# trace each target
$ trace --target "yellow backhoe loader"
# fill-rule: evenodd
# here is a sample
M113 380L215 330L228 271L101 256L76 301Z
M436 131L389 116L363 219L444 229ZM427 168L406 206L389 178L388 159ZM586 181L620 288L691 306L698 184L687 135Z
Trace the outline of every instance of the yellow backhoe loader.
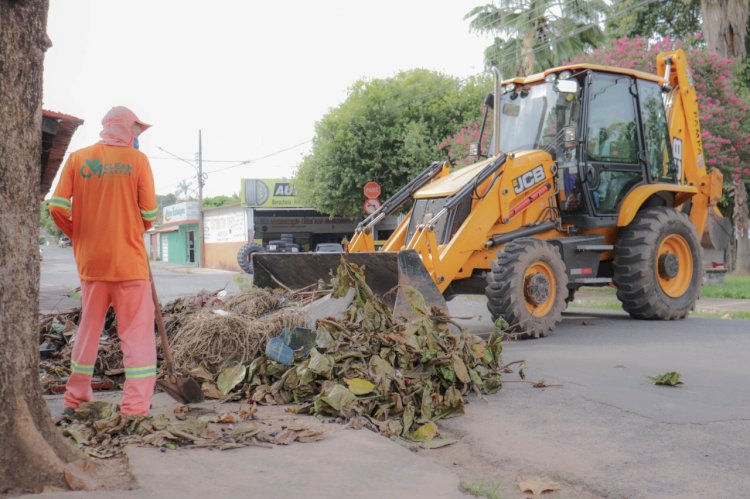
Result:
M698 299L703 270L701 240L709 215L722 195L722 175L716 170L706 171L695 88L684 52L679 50L660 54L657 59L658 75L605 66L578 64L551 69L529 77L502 81L497 70L494 94L489 95L486 109L493 108L492 155L472 165L452 171L447 163L434 163L359 224L347 248L349 261L365 266L366 279L376 292L394 297L397 313L400 301L396 291L408 283L423 292L429 303L445 308L445 299L461 293L485 293L492 318L503 317L521 336L544 337L560 320L567 301L580 286L614 286L625 310L635 319L684 319ZM339 263L339 254L257 254L253 256L254 278L257 286L300 288L329 277ZM384 217L409 202L412 208L379 252L374 249L373 229Z

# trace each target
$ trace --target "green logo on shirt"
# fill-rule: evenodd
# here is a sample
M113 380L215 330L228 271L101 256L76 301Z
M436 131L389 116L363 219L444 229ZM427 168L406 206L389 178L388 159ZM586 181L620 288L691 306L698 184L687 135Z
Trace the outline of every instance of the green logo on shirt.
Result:
M95 175L99 178L107 175L130 176L133 169L132 165L121 163L108 164L103 164L98 160L86 160L85 165L82 166L80 170L80 174L84 179L88 179Z

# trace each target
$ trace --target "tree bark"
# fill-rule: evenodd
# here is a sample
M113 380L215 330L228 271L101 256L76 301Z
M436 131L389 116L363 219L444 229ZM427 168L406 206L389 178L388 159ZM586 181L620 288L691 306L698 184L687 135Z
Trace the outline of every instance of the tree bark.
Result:
M735 228L735 235L737 243L736 258L736 265L734 269L735 274L747 275L750 274L750 242L748 238L748 202L747 191L742 179L733 179L735 202L733 217L733 224Z
M748 10L748 0L701 0L701 6L703 21L702 29L708 50L715 52L724 57L744 59L746 55L745 37L747 28Z
M742 60L747 56L746 44L747 24L750 6L747 0L701 0L701 7L703 18L702 31L709 51L713 51L724 57ZM734 272L745 274L750 273L750 241L748 237L748 216L747 193L743 182L736 179L733 181L734 193L734 207L733 224L735 229L736 243L736 258Z
M39 356L38 349L39 252L38 247L39 215L38 195L41 163L42 81L44 53L50 44L46 34L48 0L0 0L0 138L0 275L0 418L0 492L32 489L47 485L63 486L66 464L80 457L77 451L68 445L55 427L42 396L38 373Z

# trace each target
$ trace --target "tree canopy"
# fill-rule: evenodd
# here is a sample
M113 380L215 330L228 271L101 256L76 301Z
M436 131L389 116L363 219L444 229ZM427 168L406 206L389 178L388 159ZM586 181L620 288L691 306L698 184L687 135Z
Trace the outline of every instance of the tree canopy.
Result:
M682 37L695 35L701 31L701 0L676 0L665 2L654 2L647 4L643 4L643 0L621 0L618 5L622 15L608 17L606 23L606 34L613 39L639 36L647 38Z
M220 195L203 199L203 208L213 208L228 205L235 204L240 202L239 195L235 193L230 196Z
M505 76L525 76L556 65L586 50L594 49L606 40L599 24L608 8L604 0L590 0L583 2L576 0L502 0L476 7L466 14L465 19L471 19L470 29L478 33L488 33L496 36L493 43L485 51L485 61L488 66L497 66L501 68Z
M402 72L391 78L357 81L353 86L346 101L326 114L316 125L316 133L311 154L304 159L297 175L300 194L307 203L323 213L353 216L362 215L363 185L370 180L381 184L383 198L387 198L433 161L448 158L438 145L442 140L467 123L476 119L482 105L484 96L491 86L489 81L480 77L471 78L465 81L428 70L418 69Z

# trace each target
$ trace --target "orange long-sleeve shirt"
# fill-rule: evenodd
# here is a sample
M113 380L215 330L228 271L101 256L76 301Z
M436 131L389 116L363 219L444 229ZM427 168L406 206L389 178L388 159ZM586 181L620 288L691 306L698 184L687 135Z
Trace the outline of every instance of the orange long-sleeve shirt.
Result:
M57 226L71 239L81 280L118 281L149 278L149 273L143 235L155 219L158 211L151 168L146 156L135 148L112 146L99 143L72 153L66 163L59 182L49 203L50 212Z

